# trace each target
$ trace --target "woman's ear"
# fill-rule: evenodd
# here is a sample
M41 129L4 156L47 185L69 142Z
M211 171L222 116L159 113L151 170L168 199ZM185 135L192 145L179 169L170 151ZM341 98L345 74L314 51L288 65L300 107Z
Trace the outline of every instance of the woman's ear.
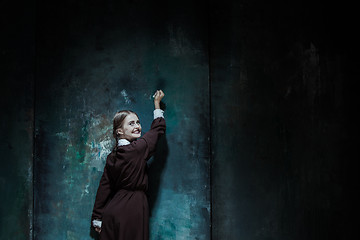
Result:
M117 129L116 134L118 135L122 135L123 133L122 129Z

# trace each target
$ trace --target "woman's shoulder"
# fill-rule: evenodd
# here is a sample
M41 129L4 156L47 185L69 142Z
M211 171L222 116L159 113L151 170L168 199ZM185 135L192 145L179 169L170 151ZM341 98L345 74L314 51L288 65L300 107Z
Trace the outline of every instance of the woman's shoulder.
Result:
M132 153L133 152L136 150L136 146L137 140L135 140L130 143L126 145L118 146L114 150L111 154L113 154L114 157L117 157Z

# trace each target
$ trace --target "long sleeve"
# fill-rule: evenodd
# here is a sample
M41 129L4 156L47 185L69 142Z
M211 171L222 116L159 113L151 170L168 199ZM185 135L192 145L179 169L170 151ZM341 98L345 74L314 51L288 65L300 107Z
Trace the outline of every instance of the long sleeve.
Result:
M146 141L147 146L149 149L150 154L153 154L155 150L157 141L158 141L158 138L165 133L166 129L165 119L161 117L154 119L151 126L151 130L144 134L143 139L144 140Z
M93 220L101 220L102 218L102 214L103 210L111 197L112 191L111 183L107 166L108 168L107 163L104 168L104 171L100 181L96 196L92 215L91 220L93 226Z
M135 148L140 152L146 151L146 156L147 154L149 158L154 152L156 147L156 144L160 136L164 134L166 130L166 126L165 119L162 117L157 117L152 122L150 130L147 132L140 138L138 140L133 142Z

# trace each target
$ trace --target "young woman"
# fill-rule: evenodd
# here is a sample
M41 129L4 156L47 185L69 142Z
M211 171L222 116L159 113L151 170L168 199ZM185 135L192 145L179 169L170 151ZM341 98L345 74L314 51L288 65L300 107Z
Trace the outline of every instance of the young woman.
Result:
M100 240L145 240L149 239L149 213L147 197L145 193L148 187L147 165L146 161L151 157L154 152L157 141L160 135L165 133L166 127L163 112L160 108L160 102L164 95L163 90L158 90L154 95L154 118L150 130L141 137L141 127L139 119L136 113L128 110L121 111L115 114L113 121L113 134L116 141L116 145L113 151L108 155L97 193L92 215L92 225L100 235Z

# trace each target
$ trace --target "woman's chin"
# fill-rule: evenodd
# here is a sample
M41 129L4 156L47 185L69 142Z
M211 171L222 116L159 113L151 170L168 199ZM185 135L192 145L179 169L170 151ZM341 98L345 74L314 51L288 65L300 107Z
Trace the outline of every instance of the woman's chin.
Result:
M141 133L137 133L139 134L133 134L133 138L136 139L141 137Z

